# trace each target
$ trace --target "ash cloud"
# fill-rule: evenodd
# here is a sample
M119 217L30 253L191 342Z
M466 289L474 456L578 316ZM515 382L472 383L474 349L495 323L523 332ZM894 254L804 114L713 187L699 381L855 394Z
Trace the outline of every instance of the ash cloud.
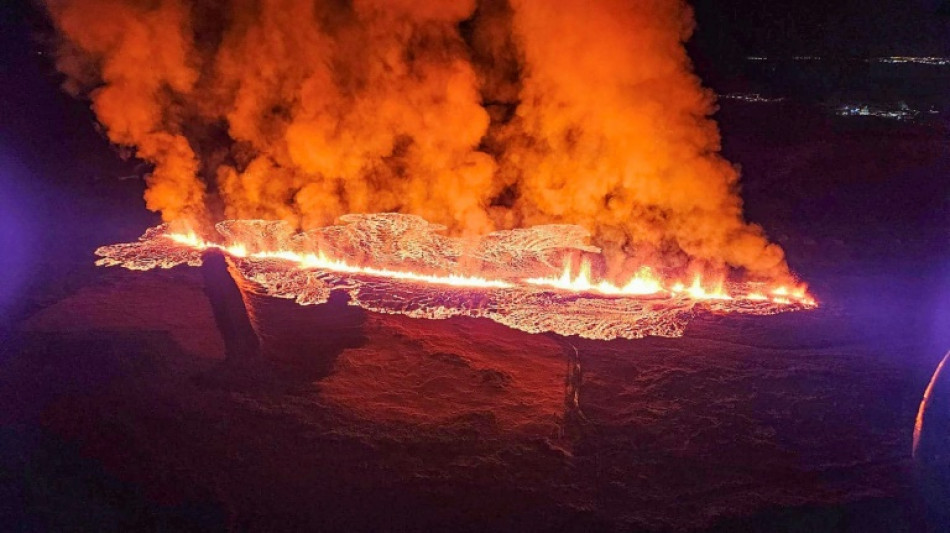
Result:
M736 169L720 156L713 95L701 86L683 46L694 26L691 8L682 1L402 0L46 0L46 6L61 36L57 66L66 76L65 89L88 98L113 143L134 147L137 155L155 164L146 193L147 206L169 222L207 224L223 218L279 219L303 229L325 226L343 214L393 211L419 215L460 235L549 223L579 224L592 231L594 243L605 249L609 273L618 275L646 262L675 269L741 267L754 275L776 279L789 277L781 248L768 242L760 227L744 222Z

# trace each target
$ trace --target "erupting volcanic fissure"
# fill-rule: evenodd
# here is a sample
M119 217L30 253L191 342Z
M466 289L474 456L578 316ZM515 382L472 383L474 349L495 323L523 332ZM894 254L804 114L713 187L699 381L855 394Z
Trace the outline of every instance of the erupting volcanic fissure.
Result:
M200 263L200 251L219 247L228 253L238 272L267 293L305 303L324 302L332 290L347 290L353 303L368 309L435 318L462 315L487 317L525 331L548 331L597 338L679 335L692 309L768 313L815 305L786 266L783 251L743 218L737 170L719 155L719 132L712 119L714 99L694 74L684 44L693 31L692 11L683 0L229 0L45 0L60 35L57 62L71 92L88 97L109 138L154 164L145 193L147 207L160 212L167 224L149 231L138 243L101 248L101 262L137 269ZM204 237L170 228L197 228ZM744 283L729 280L741 271Z
M600 251L584 243L588 234L577 226L555 225L494 232L479 238L455 238L440 234L444 228L408 214L345 215L340 224L298 233L286 222L235 220L217 224L218 240L206 240L193 233L173 232L167 224L149 230L138 242L100 247L98 264L139 270L201 264L202 253L213 247L228 253L238 273L266 295L294 299L301 304L325 303L334 289L348 292L352 303L368 310L427 318L484 317L533 334L546 331L595 339L638 338L647 335L679 336L695 310L765 314L811 308L816 304L801 287L769 287L762 283L706 282L696 275L689 285L668 279L646 266L622 285L596 278L592 266ZM571 266L578 261L580 266L575 273Z
M632 278L641 266L727 271L731 266L763 281L794 284L780 247L769 242L759 226L744 221L736 168L720 156L719 130L710 118L716 102L694 74L684 46L694 27L691 8L682 0L121 0L44 0L58 33L57 63L69 92L88 97L109 138L155 165L145 193L147 208L160 212L166 222L210 229L216 221L231 219L283 220L298 230L321 228L348 213L404 212L446 226L449 235L474 236L501 230L553 224L581 225L591 231L591 242L603 251L604 266L611 279ZM580 270L546 283L554 287L586 283ZM647 276L619 293L649 291L653 286Z

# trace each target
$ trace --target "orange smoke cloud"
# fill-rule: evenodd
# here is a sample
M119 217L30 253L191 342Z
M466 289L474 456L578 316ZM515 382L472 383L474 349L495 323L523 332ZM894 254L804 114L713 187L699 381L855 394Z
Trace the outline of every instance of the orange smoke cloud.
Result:
M720 156L713 97L697 80L683 45L693 29L692 12L683 1L407 0L151 0L47 0L48 9L62 37L58 65L70 90L87 93L112 142L135 147L139 156L156 164L146 190L147 205L169 221L232 218L282 219L304 228L326 225L345 213L395 211L416 214L460 234L544 223L572 223L587 227L607 253L611 270L627 270L646 260L667 265L733 266L771 277L788 276L781 249L767 241L759 227L743 221L737 171Z
M187 139L182 135L175 96L186 96L191 93L199 74L190 61L192 40L187 7L175 1L162 1L147 9L141 3L103 0L94 2L50 1L47 6L66 40L59 56L58 66L68 77L66 89L77 91L90 70L95 71L93 79L99 82L89 94L93 108L112 142L136 147L138 155L156 164L145 198L149 209L161 211L168 220L198 216L203 212L204 185L197 177L198 163Z
M768 243L759 227L743 222L735 169L719 155L719 137L716 125L708 117L713 108L713 98L691 71L690 62L682 43L689 37L693 26L692 13L684 3L666 0L588 2L583 0L566 0L555 3L538 0L513 0L513 30L525 60L521 101L509 133L511 142L505 151L505 163L516 168L520 195L514 207L526 223L591 221L601 245L627 251L612 257L648 254L674 247L692 258L740 266L761 272L784 268L782 249Z

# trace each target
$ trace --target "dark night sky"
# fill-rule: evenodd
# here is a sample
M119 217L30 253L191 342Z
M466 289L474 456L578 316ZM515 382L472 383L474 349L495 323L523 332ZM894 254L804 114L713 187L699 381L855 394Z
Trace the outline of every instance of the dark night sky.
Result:
M735 55L761 54L786 55L832 54L854 56L883 55L941 55L950 53L950 0L690 0L696 11L699 28L694 44L712 56L725 58ZM1 9L4 25L2 43L5 49L11 38L19 38L11 33L8 25L18 25L23 16L33 10L30 0L10 0Z
M796 55L820 55L840 58L897 55L950 55L950 0L690 0L696 11L698 28L690 47L697 62L717 70L727 70L748 55L791 56ZM23 39L31 33L44 30L44 22L31 0L13 0L0 3L0 48L0 74L6 86L17 77L11 69L24 49Z
M944 55L950 51L950 3L946 0L771 0L692 0L699 26L695 45L710 54L725 57L731 55L829 55L858 57L892 55Z

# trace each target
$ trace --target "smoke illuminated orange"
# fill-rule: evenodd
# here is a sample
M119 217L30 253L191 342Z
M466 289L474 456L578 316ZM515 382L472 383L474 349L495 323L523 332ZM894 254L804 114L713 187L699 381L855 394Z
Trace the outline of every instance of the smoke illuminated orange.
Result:
M202 2L195 0L44 0L59 35L56 66L66 75L65 89L88 99L109 138L155 166L147 178L146 203L169 223L196 222L208 227L219 219L280 219L303 231L328 225L347 213L397 212L422 216L458 236L549 224L583 224L602 253L607 283L581 271L539 283L554 288L613 295L653 294L673 287L647 271L626 279L644 264L659 272L690 262L699 269L736 267L784 285L793 281L781 248L768 240L762 228L743 219L737 169L721 156L714 97L694 74L684 44L693 32L693 12L684 0L645 2L622 0L413 0ZM690 298L710 299L725 296L707 279L697 287L685 280Z

